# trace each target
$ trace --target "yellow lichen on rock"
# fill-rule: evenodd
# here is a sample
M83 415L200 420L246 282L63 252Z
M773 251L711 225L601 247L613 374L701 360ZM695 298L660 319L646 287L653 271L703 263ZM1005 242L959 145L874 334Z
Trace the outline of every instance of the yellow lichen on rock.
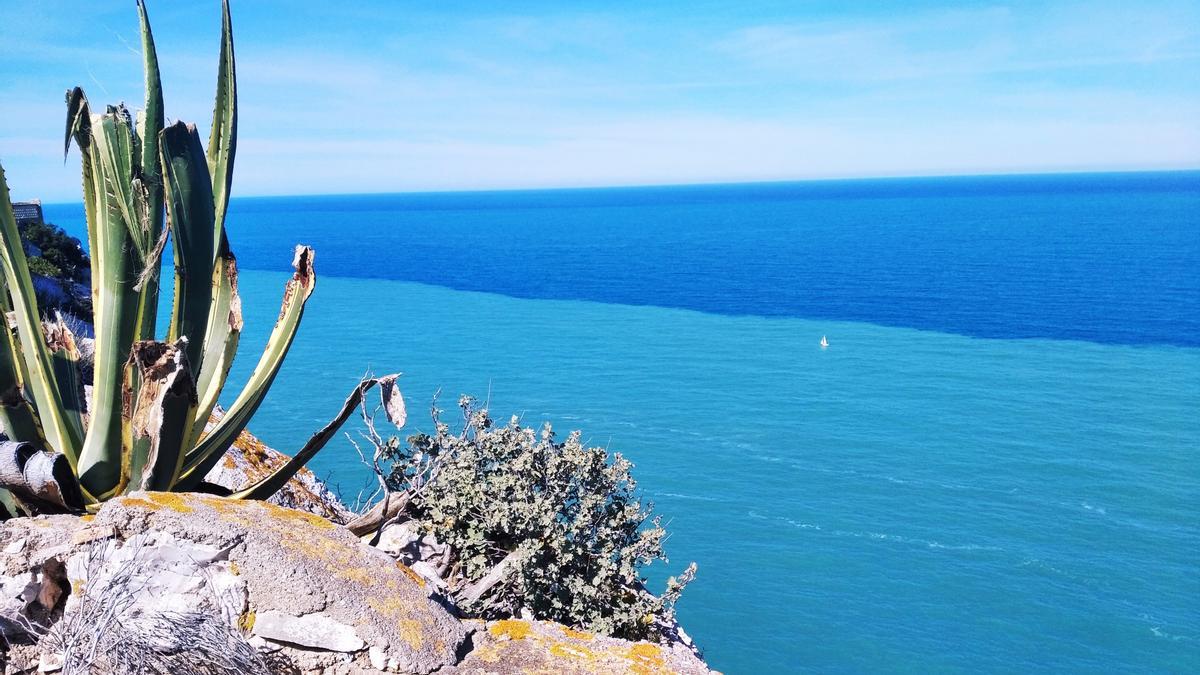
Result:
M562 626L561 629L564 635L570 638L581 640L591 640L594 638L593 634L587 632L575 630L567 626Z
M401 636L413 649L417 649L421 647L423 643L423 628L420 622L412 619L405 619L398 622L397 626Z
M552 655L559 658L573 659L579 661L590 661L595 659L595 654L588 648L567 643L555 643L550 645L549 650Z
M641 642L637 643L596 635L551 622L508 619L489 623L485 632L477 639L475 648L455 673L551 673L567 675L598 675L610 673L632 673L636 675L666 675L674 673L710 673L702 662L668 650L656 644ZM503 668L496 670L496 664L503 664Z
M506 638L510 640L521 640L526 638L531 632L531 627L528 621L516 619L506 619L497 621L488 628L489 632L493 637L502 638Z
M631 666L630 671L639 675L649 675L653 673L659 673L668 672L664 669L665 664L661 648L656 645L645 643L636 643L628 648L625 656L630 662Z
M409 567L401 562L396 563L397 568L412 580L422 587L426 586L426 580Z
M155 505L181 513L189 513L193 511L193 507L186 503L180 493L160 492L148 492L145 497Z
M125 507L139 508L152 511L155 511L159 509L158 505L144 499L126 496L119 498L120 504Z

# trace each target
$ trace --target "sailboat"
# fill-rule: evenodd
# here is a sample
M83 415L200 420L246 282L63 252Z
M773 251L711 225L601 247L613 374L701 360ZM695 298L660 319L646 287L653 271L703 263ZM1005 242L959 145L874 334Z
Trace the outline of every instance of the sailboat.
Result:
M828 340L827 342L826 336L823 335L820 342L820 346L823 350L829 346Z

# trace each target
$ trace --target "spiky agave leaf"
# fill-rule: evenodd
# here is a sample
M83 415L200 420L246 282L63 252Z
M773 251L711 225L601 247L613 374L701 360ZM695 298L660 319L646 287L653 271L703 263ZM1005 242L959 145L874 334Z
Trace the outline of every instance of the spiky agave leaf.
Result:
M73 421L78 420L80 425L78 432L82 438L87 422L87 408L84 384L80 363L81 355L73 333L68 327L60 314L56 314L56 320L43 323L47 345L51 353L53 367L65 407L69 412L68 419Z
M214 199L214 233L217 238L216 258L213 271L213 295L206 328L203 361L198 365L197 386L200 401L191 436L191 444L198 442L221 392L236 353L242 327L241 306L237 288L237 265L226 235L224 225L231 187L237 135L237 104L236 73L230 8L225 0L222 9L222 36L213 117L207 151L207 159Z
M22 242L13 213L7 184L2 166L0 166L0 263L12 303L24 359L25 384L32 393L35 407L40 418L45 439L50 448L65 455L73 467L79 455L81 421L67 419L70 413L66 408L54 374L50 353L44 340L33 286Z
M92 115L88 165L95 203L89 227L92 258L93 318L95 329L94 373L90 422L77 469L85 490L100 501L120 491L123 479L122 468L130 443L122 433L122 401L125 365L132 345L139 332L138 326L140 295L137 285L145 261L134 235L141 231L132 197L134 137L128 112L118 106L101 115Z
M233 441L245 428L267 393L293 341L303 315L304 307L315 286L312 248L297 245L293 265L296 271L286 285L280 314L258 363L245 386L228 411L209 434L188 454L181 485L184 490L194 488L220 459Z
M229 248L228 242L223 237L213 272L214 297L209 312L203 360L197 380L199 403L189 438L185 444L189 449L194 447L199 441L224 385L237 350L243 324L240 298L238 294L238 273L236 260Z
M237 103L236 74L231 16L228 0L222 0L222 38L218 68L217 88L214 105L213 118L207 152L208 165L212 180L215 199L215 223L218 230L222 230L229 199L232 180L237 131Z
M98 199L95 193L95 185L91 154L91 121L90 107L85 94L79 86L66 92L67 115L64 142L64 162L69 152L72 139L79 148L81 157L81 170L83 198L88 239L89 243L96 241L95 224ZM100 289L98 284L92 283L91 288L92 306L97 307Z
M164 125L164 108L160 72L152 33L144 1L137 0L142 43L145 90L145 109L137 116L136 133L140 143L140 155L134 159L139 175L141 194L138 205L146 238L150 246L142 253L145 260L139 288L138 339L151 340L155 337L159 292L159 281L161 252L165 244L163 188L162 174L159 156L159 137Z
M44 448L46 443L36 411L26 395L24 379L24 358L21 351L20 344L9 325L8 316L12 310L4 277L0 274L0 422L9 438L18 441L28 441Z
M175 270L175 290L168 340L173 341L185 336L188 341L186 349L188 361L195 371L203 367L205 337L213 295L213 271L219 237L214 234L214 201L207 161L195 126L178 122L162 130L161 139L161 155L164 174L165 194L173 245Z

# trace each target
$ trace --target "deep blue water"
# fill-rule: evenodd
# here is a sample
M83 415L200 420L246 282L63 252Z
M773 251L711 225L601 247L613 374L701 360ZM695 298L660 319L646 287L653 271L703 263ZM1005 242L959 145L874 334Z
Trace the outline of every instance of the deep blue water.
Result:
M851 320L984 337L1045 337L1110 343L1200 345L1200 173L1031 176L854 181L664 188L256 199L239 201L233 231L243 267L278 270L287 253L278 249L299 237L317 248L325 274L403 280L531 298L571 299L692 309L711 313ZM299 222L324 222L327 226L297 230Z
M730 186L234 200L229 230L241 265L247 327L232 379L245 380L273 322L293 242L314 244L319 281L299 339L252 429L282 450L294 449L329 418L363 370L400 371L414 430L431 426L422 411L440 387L445 408L462 392L488 396L496 416L550 421L633 459L641 487L669 521L671 564L651 571L653 584L695 559L701 570L679 613L715 667L727 672L1200 672L1200 235L1200 173L1191 173L858 181ZM312 466L352 499L366 476L348 442L318 455ZM48 216L79 235L83 232L79 206L50 206Z

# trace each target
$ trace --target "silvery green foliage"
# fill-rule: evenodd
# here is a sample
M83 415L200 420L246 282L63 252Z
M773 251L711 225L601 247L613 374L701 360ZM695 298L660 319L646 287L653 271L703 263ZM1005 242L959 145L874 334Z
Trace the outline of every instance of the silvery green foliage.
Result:
M651 506L639 500L629 461L598 447L584 447L577 431L559 443L548 423L539 430L521 426L515 416L504 426L495 426L486 409L479 408L473 398L463 397L458 403L464 414L462 429L454 433L434 409L435 434L410 436L407 447L389 442L387 453L393 463L388 480L394 490L423 484L409 507L427 531L452 548L458 573L451 575L456 602L467 612L487 618L503 618L527 610L537 617L627 639L654 638L673 622L674 603L694 572L694 564L681 577L669 579L667 590L660 598L645 590L640 570L655 560L667 560L661 546L666 533ZM479 596L489 572L500 580ZM425 482L416 473L434 465ZM506 559L502 576L492 571Z

